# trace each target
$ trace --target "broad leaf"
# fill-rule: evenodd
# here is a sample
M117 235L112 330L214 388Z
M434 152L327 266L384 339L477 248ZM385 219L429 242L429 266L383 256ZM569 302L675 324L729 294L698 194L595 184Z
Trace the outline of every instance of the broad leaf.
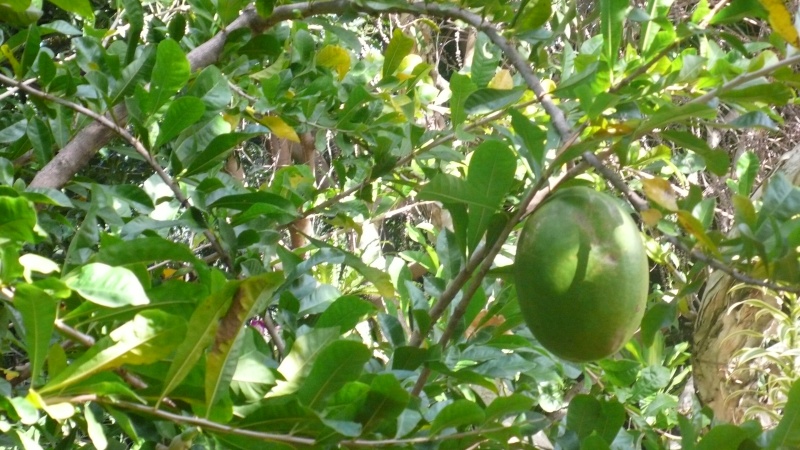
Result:
M129 305L142 305L150 302L140 282L134 273L128 269L121 267L114 267L100 263L91 263L83 266L67 275L63 280L65 284L88 300L96 304L112 308Z
M163 117L160 121L159 133L153 147L159 147L178 135L185 129L199 120L205 112L205 105L202 100L196 97L189 96L185 96L177 99L169 105Z
M382 69L382 76L385 78L394 74L399 67L402 60L412 51L414 44L414 40L404 34L400 28L395 28L393 35L384 53L384 61Z
M171 39L165 39L159 43L157 48L155 65L153 69L150 81L150 91L148 103L150 113L154 112L167 102L177 91L184 87L190 76L190 66L185 54L178 43Z
M431 424L430 429L430 433L434 435L447 428L455 428L467 425L479 424L484 421L485 417L484 410L475 403L468 400L460 399L444 407L437 415Z

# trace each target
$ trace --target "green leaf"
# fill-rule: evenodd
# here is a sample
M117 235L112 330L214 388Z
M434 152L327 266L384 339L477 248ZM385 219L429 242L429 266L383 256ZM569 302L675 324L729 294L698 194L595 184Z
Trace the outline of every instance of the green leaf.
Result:
M340 335L338 328L316 328L311 331L298 337L292 345L290 351L281 363L277 370L284 376L284 381L279 381L277 386L270 392L269 396L279 396L294 393L301 387L303 381L311 370L314 362L322 350L331 342L335 341Z
M205 112L205 104L200 98L189 96L185 96L177 99L169 105L163 117L160 121L159 134L153 147L159 147L178 135L185 129L199 120Z
M151 364L168 356L182 339L186 331L186 323L179 317L157 310L148 310L136 315L134 319L124 324L96 342L92 347L74 361L63 371L55 375L50 382L39 390L40 394L54 393L100 372L115 369L125 364L140 365Z
M213 138L206 148L192 158L190 163L186 169L181 175L184 177L189 177L209 170L226 159L234 147L244 141L260 135L257 133L226 133Z
M35 116L28 122L27 135L30 140L36 154L37 159L40 164L46 164L53 158L53 148L55 144L54 138L47 123L37 116Z
M326 398L338 390L346 383L358 379L364 366L371 357L371 352L363 343L349 340L337 340L324 347L315 362L308 376L303 382L297 393L297 398L303 403L312 408L319 409Z
M645 347L649 347L652 345L656 335L660 329L670 325L674 322L676 313L675 304L662 302L654 305L646 312L642 320L641 327L641 334L642 342Z
M740 156L736 163L736 174L738 181L738 194L742 196L749 196L754 184L758 172L760 168L758 156L753 151L747 151L740 155Z
M515 27L518 31L523 32L540 28L547 23L552 13L552 6L550 0L531 0L525 8L520 16L517 20Z
M771 219L788 220L798 214L800 214L800 188L793 186L787 177L783 172L778 171L768 179L767 185L762 198L762 205L758 215L758 227Z
M624 22L628 12L629 4L628 0L600 0L600 22L603 39L603 53L610 66L613 66L617 59L618 52L620 52L622 47L622 38Z
M357 415L356 420L362 424L362 428L364 432L370 431L377 428L386 423L393 422L399 417L408 404L411 398L410 394L406 391L394 375L389 373L378 374L373 380L363 406Z
M479 145L471 156L466 183L472 191L482 193L482 197L493 206L489 208L470 205L468 212L468 247L471 251L476 247L490 223L494 214L499 208L514 182L514 175L516 168L516 157L513 151L501 141L493 140L488 140Z
M94 14L91 3L87 0L47 0L51 3L68 12L74 13L91 22L94 22Z
M515 133L519 136L522 141L523 154L528 158L532 170L537 179L541 174L544 166L546 131L540 128L516 109L510 109L511 123Z
M121 267L114 267L100 263L93 263L82 266L65 277L62 282L88 300L99 305L113 308L128 305L141 305L148 304L149 300L139 280L131 270Z
M21 314L25 331L25 342L31 366L31 379L36 386L49 350L59 303L46 292L32 285L26 284L21 284L16 287L14 298L14 307Z
M108 440L105 434L103 422L104 416L102 412L96 404L91 403L84 405L84 417L86 421L87 429L87 433L94 447L100 449L105 449L108 445Z
M616 401L601 401L589 395L577 395L570 403L567 414L567 428L575 431L581 440L596 432L605 442L611 444L625 421L626 416L623 405Z
M714 427L708 432L698 444L696 450L710 450L733 449L738 449L740 444L747 439L747 434L743 429L731 424L722 424Z
M665 106L661 108L647 120L641 124L637 130L636 135L640 136L654 129L663 129L670 124L690 120L694 121L699 118L712 118L716 116L716 110L705 104L690 104L682 106Z
M695 136L688 132L676 130L661 131L662 136L676 144L677 146L696 153L704 159L709 170L716 175L722 176L727 173L730 165L730 159L726 151L719 149L714 149L710 148L706 141Z
M740 104L745 103L759 103L769 105L786 105L794 96L793 90L785 84L777 82L775 83L766 83L757 85L749 86L745 88L726 91L724 91L718 95L721 100Z
M464 399L459 399L444 407L437 415L431 424L430 431L432 436L447 428L455 428L466 425L476 425L484 421L485 417L484 410L475 403Z
M414 44L414 39L406 36L400 28L395 28L393 35L384 53L384 60L382 70L382 76L385 78L394 74L405 57L410 54Z
M774 450L781 448L791 448L800 446L800 380L796 380L788 392L788 398L783 410L783 416L772 434L767 449Z
M183 381L190 371L205 353L209 345L213 342L220 324L220 319L229 309L231 302L239 287L239 282L228 282L224 288L214 293L201 302L192 315L188 324L188 329L185 338L177 348L171 364L164 378L159 402Z
M451 95L450 102L450 116L453 128L456 128L459 124L463 123L467 116L465 108L465 104L470 95L477 90L477 87L468 76L457 73L451 75L450 84Z
M482 32L478 32L475 41L473 59L470 69L470 73L472 81L478 88L485 88L495 75L500 61L500 52L497 48L491 41L486 34Z
M501 419L509 415L522 413L530 411L534 405L534 400L528 396L514 393L508 396L497 397L486 407L486 421L490 422Z
M164 261L187 262L198 262L199 260L187 246L159 237L146 237L128 241L124 241L108 246L102 246L96 257L97 262L101 262L113 266L119 266L143 263L147 264Z
M172 96L186 84L190 76L190 65L185 54L178 43L171 39L165 39L158 44L155 63L150 80L150 90L148 104L150 113L157 111Z
M146 79L151 76L155 62L155 57L156 50L152 47L144 47L138 57L134 58L122 71L122 79L116 86L109 100L109 104L115 105L120 101L131 94L138 85Z
M274 272L243 280L240 284L229 309L220 322L211 351L207 354L206 365L205 392L206 398L206 418L210 415L218 402L228 395L228 389L236 368L241 347L241 340L246 320L263 310L272 298L272 294L283 279L282 273Z
M479 89L471 93L464 103L464 106L467 114L484 114L500 110L518 101L522 96L526 88L521 86L513 89L503 90L499 89L485 88Z
M339 327L342 334L353 329L366 316L376 311L376 307L371 303L364 300L356 296L348 295L336 299L321 315L315 324L316 328Z
M28 125L26 120L22 119L0 130L0 144L9 144L14 142L18 140L24 136L26 132Z
M474 207L491 209L495 209L497 205L486 198L471 185L464 180L448 174L437 174L432 180L423 187L418 196L422 200L430 200L439 201L445 203L462 203Z
M125 16L130 28L126 34L128 39L127 50L125 57L125 62L129 63L134 60L135 53L139 43L141 33L144 27L144 13L142 3L138 0L123 0L122 4Z
M33 243L37 239L33 229L37 223L36 211L33 206L27 199L20 197L8 197L2 196L0 199L0 242L16 241Z

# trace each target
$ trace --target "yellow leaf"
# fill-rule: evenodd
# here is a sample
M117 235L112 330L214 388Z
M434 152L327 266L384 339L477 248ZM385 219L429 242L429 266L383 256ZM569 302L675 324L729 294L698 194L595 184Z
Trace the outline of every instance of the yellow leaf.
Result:
M412 77L413 71L418 65L423 63L423 59L418 55L413 53L404 57L398 67L397 75L396 75L399 80L403 81Z
M686 231L697 239L700 244L708 250L718 254L715 244L707 234L704 228L699 220L693 216L687 211L677 211L679 225Z
M299 137L293 128L283 121L280 117L274 116L264 116L255 120L269 128L274 135L280 138L299 143L300 141Z
M340 82L350 70L351 59L347 50L341 47L333 45L327 45L318 52L316 60L317 64L334 70L337 72Z
M653 209L648 209L640 213L642 219L646 226L650 227L654 227L659 221L663 217L659 210Z
M488 87L491 88L501 90L509 90L513 88L513 81L510 72L506 69L502 69L496 73L492 80L488 83Z
M669 211L678 211L678 206L676 202L677 197L670 184L668 181L661 178L653 178L651 179L642 179L643 190L648 199L649 199L661 207Z
M758 0L761 4L768 12L768 20L773 30L791 45L796 48L800 48L800 39L797 30L794 26L791 14L782 0Z

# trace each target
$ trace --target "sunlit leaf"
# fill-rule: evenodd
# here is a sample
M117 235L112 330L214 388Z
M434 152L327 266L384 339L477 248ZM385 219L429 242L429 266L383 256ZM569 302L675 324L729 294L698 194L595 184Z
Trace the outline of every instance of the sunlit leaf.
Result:
M382 69L382 74L384 78L393 75L399 67L402 60L412 51L414 44L414 40L404 34L400 28L395 28L393 35L384 53L384 61Z
M800 39L791 14L783 0L759 0L759 3L768 11L768 20L772 29L788 43L796 48L800 48Z
M342 47L333 45L327 45L319 51L316 57L317 64L329 68L336 70L340 81L343 79L350 69L351 60L349 52Z
M100 263L91 263L83 266L67 275L63 280L65 284L91 302L108 307L117 307L129 305L142 305L150 302L139 280L133 272L123 267L114 267Z
M31 366L31 377L35 385L43 369L51 342L58 306L58 302L46 292L32 285L22 284L16 287L13 306L21 314L25 328L25 342Z
M656 177L654 178L645 178L641 179L643 190L648 199L649 199L659 206L669 211L678 211L677 196L668 180Z
M339 340L331 343L323 348L314 362L312 369L298 390L297 396L300 401L313 408L320 408L324 400L349 381L357 380L364 365L371 358L371 352L363 343L346 340Z

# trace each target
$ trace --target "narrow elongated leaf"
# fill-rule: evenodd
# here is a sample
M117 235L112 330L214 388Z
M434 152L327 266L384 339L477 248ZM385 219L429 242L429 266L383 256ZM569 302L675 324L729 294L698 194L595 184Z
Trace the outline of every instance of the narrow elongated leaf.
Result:
M484 410L475 403L464 399L459 399L448 405L441 410L431 424L430 429L431 434L434 435L446 428L458 427L473 424L478 424L484 421L485 417Z
M16 141L24 136L26 132L28 124L27 125L27 120L23 119L0 130L0 144L7 144L12 143Z
M177 99L170 104L160 122L160 130L154 146L159 147L178 135L185 129L199 120L205 112L205 104L200 98L189 96L185 96Z
M771 450L782 448L790 448L800 446L800 380L796 380L788 392L788 398L783 411L783 416L774 431L772 435L767 448Z
M467 114L484 114L500 110L518 101L526 89L522 86L512 89L499 89L485 88L479 89L471 93L464 103L465 110Z
M468 212L468 246L470 250L474 249L486 230L494 214L498 209L513 184L516 167L516 158L514 152L503 143L495 140L489 140L478 146L472 155L469 166L468 176L466 181L472 191L483 193L483 197L493 206L489 208L470 205Z
M92 263L81 267L76 271L69 274L63 280L65 284L88 300L99 305L113 308L130 305L143 305L150 302L140 282L134 273L128 269L121 267L114 267L100 263Z
M295 130L282 119L277 116L264 116L255 120L267 127L276 137L294 142L299 143L300 139Z
M113 331L107 336L99 340L88 350L69 365L66 369L52 378L49 383L38 391L43 394L56 392L100 372L117 368L125 364L141 365L155 362L169 355L178 343L182 341L186 328L186 323L179 317L157 310L148 310L136 315L133 320L126 323Z
M793 98L793 90L788 86L781 83L764 83L766 84L755 85L728 91L724 91L719 95L720 99L736 103L749 103L753 102L766 104L785 105Z
M14 306L22 316L25 332L25 342L31 366L31 379L35 385L43 368L49 349L58 307L58 301L52 297L46 292L30 284L21 284L16 287L14 298Z
M184 86L190 78L190 66L185 54L178 43L171 39L165 39L159 43L157 48L155 65L152 72L150 83L150 91L148 103L150 113L154 112L168 101L168 99Z
M370 358L371 352L365 345L360 342L345 340L338 340L329 344L321 351L308 376L303 382L297 394L297 398L303 403L314 409L320 408L324 400L338 390L347 382L356 380L360 375L363 367Z
M130 27L127 34L128 41L127 50L125 58L125 63L130 63L134 58L135 52L139 44L140 36L144 26L144 14L142 5L139 0L123 0L125 17Z
M215 137L208 145L208 146L193 158L182 176L187 177L206 171L225 160L228 156L235 146L246 140L259 135L255 133L227 133Z
M612 67L617 59L617 55L621 48L624 21L626 17L629 5L629 0L600 0L601 27L603 39L604 56Z
M486 34L478 31L474 46L474 53L470 73L472 82L479 88L485 88L494 76L499 65L501 52L491 41Z
M511 123L515 133L521 138L524 151L519 152L528 157L529 162L534 175L538 178L541 174L544 164L546 131L540 128L531 121L516 109L510 109Z
M384 54L384 61L382 69L382 76L385 77L393 75L400 65L401 61L412 51L414 44L414 40L404 34L400 28L395 28L392 38L389 43Z
M450 102L450 112L453 128L462 123L466 119L467 115L465 108L465 104L468 98L477 88L477 87L468 76L457 73L451 75L450 84L451 95Z
M147 237L143 238L120 242L113 245L101 248L96 257L97 261L113 266L117 266L141 263L147 264L164 261L189 262L198 262L199 260L189 248L184 245L173 242L160 237Z
M207 417L211 414L217 402L228 395L228 390L235 371L238 360L241 340L246 320L260 311L271 298L276 287L280 285L283 278L281 273L275 272L243 280L239 285L230 307L220 322L211 351L207 354L205 386Z
M166 397L173 389L179 385L202 356L213 341L219 327L220 318L228 311L233 297L239 287L239 282L229 282L223 289L212 294L201 303L194 312L188 324L188 330L185 338L176 350L174 358L164 379L162 392L160 398Z
M47 123L38 117L34 117L28 122L27 135L36 153L37 159L41 164L45 164L51 160L53 155L53 148L55 144L54 138Z
M122 70L122 79L116 86L109 100L110 105L115 105L124 98L132 93L135 87L141 82L151 76L154 67L156 51L154 47L144 47L137 58L132 59L128 65Z

